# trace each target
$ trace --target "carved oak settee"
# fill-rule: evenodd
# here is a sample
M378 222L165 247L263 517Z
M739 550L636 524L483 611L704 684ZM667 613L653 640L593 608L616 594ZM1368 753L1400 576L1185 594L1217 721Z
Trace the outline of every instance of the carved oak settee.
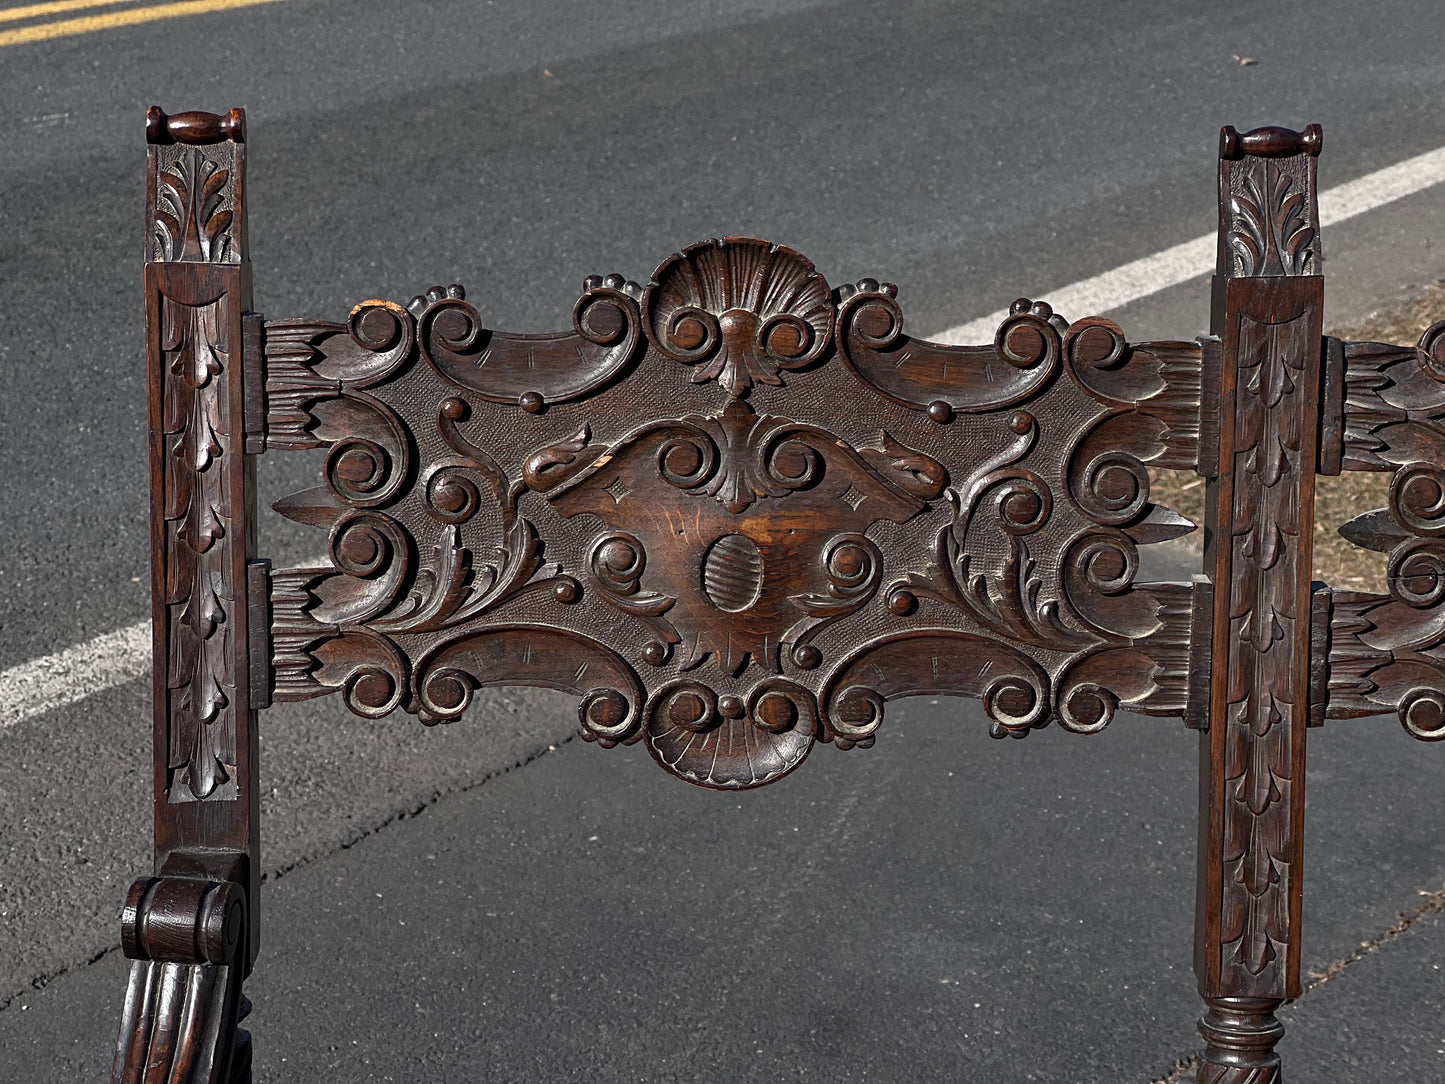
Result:
M266 320L251 311L245 228L244 116L149 111L146 293L154 563L156 872L133 886L124 913L124 950L133 962L114 1080L246 1081L252 1063L240 989L258 946L257 712L271 704L339 693L352 711L375 718L400 709L429 724L459 718L481 686L532 684L576 693L582 736L604 747L640 743L663 770L702 787L751 789L794 771L817 743L870 747L891 698L923 693L980 697L996 736L1022 736L1051 722L1082 735L1105 728L1118 708L1181 719L1201 743L1196 973L1206 1007L1201 1082L1278 1080L1276 1008L1299 992L1305 733L1328 719L1394 713L1417 738L1445 738L1445 688L1436 641L1445 605L1445 490L1437 433L1423 421L1445 401L1445 338L1438 324L1414 347L1325 339L1315 181L1321 130L1223 130L1212 336L1132 345L1108 319L1064 320L1046 304L1017 301L990 344L953 347L910 338L894 286L867 279L835 288L795 250L747 237L700 242L663 261L644 288L615 275L586 278L569 332L520 336L487 329L459 287L434 288L408 302L362 301L344 321ZM1352 538L1390 553L1388 596L1311 585L1314 476L1345 469L1393 471L1390 508L1353 524ZM274 450L327 448L321 484L275 504L281 515L328 531L323 567L276 569L255 554L254 456ZM1135 583L1139 546L1179 536L1195 525L1150 500L1148 466L1195 470L1208 481L1203 570L1188 583Z

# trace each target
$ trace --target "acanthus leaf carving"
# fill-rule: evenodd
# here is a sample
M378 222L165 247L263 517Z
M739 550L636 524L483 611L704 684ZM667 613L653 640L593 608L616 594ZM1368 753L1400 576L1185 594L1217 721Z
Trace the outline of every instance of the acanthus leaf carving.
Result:
M152 258L157 261L219 263L238 263L241 257L231 240L231 229L234 218L232 172L229 161L222 162L233 151L228 144L207 148L178 145L165 151L157 165L155 197L151 221Z
M643 340L623 368L684 377L666 358L693 362L689 411L670 411L611 376L575 394L608 406L587 414L553 390L534 399L478 389L479 375L524 340L485 331L460 288L432 289L405 308L369 300L344 325L282 320L266 326L268 447L326 448L323 485L277 502L284 515L328 530L330 568L272 571L275 699L298 699L338 690L354 712L376 716L400 707L430 723L457 718L477 689L494 684L550 684L579 694L583 735L607 745L643 740L664 768L701 786L758 786L792 771L817 739L845 748L870 745L887 697L936 687L983 698L999 735L1023 735L1053 719L1082 734L1100 729L1120 706L1164 715L1185 710L1193 610L1188 585L1134 585L1137 544L1177 535L1193 524L1149 502L1143 463L1192 461L1198 444L1200 344L1127 344L1116 327L1095 317L1070 326L1042 303L1020 302L986 352L1022 379L1008 395L954 400L975 419L950 433L953 406L879 392L859 405L868 422L816 411L816 393L789 399L782 380L820 381L824 398L858 394L853 374L828 364L835 300L810 265L777 246L735 239L695 246L663 266L639 307ZM936 642L940 667L998 657L968 681L902 672L895 685L875 688L869 662L843 684L830 684L852 657L906 661ZM718 338L692 358L670 356L655 337L689 333L685 301L717 320ZM891 289L867 280L837 295L859 315L864 300L893 302ZM803 419L756 409L739 394L747 390L804 408ZM950 353L929 379L973 387ZM632 297L618 282L588 281L596 303L610 290ZM1085 432L1078 440L1044 428L1061 419ZM625 336L626 304L614 300L616 332ZM595 372L581 362L536 373ZM873 343L891 366L902 352ZM513 652L508 634L531 646Z
M1313 185L1307 174L1311 162L1303 155L1283 158L1251 157L1241 160L1230 172L1229 210L1231 215L1224 240L1233 255L1233 275L1237 277L1298 276L1316 274L1319 264L1319 246L1313 199L1309 196Z
M231 435L220 406L220 385L229 361L224 298L197 305L183 303L161 294L162 361L167 373L163 397L164 467L164 509L169 577L165 598L168 613L167 680L170 691L170 800L205 800L229 783L233 790L235 676L230 667L232 619L237 600L226 573L226 555L220 542L227 536L230 515L222 458Z

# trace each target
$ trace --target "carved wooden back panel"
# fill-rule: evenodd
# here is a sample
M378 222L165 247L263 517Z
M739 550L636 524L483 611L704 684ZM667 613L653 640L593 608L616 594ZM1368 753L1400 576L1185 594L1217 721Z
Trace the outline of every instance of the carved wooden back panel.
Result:
M946 347L909 338L895 287L868 280L834 290L804 256L761 240L731 238L698 243L663 262L645 289L614 276L586 280L569 333L521 337L487 329L459 286L433 290L406 305L365 301L344 324L285 321L265 325L267 448L329 446L324 484L278 503L283 515L328 529L332 568L273 572L275 697L290 700L340 690L354 711L373 716L401 708L431 722L459 717L479 685L541 684L579 694L582 735L607 745L642 740L663 769L706 787L750 787L796 768L816 741L870 745L888 698L922 692L980 696L999 734L1060 722L1082 732L1105 726L1118 702L1157 715L1186 710L1191 586L1133 584L1138 545L1188 531L1190 522L1150 503L1145 460L1195 465L1202 349L1198 342L1129 345L1107 320L1067 324L1044 305L1020 301L989 347Z
M405 303L362 301L339 323L251 315L244 229L244 117L151 112L147 266L155 564L157 877L138 881L127 909L127 951L136 961L115 1079L135 1080L173 1001L154 969L180 965L210 999L204 1079L238 1079L250 1046L232 1047L241 980L257 948L256 709L334 693L366 717L406 711L427 724L458 719L479 687L527 683L576 693L582 736L605 746L642 742L664 771L708 788L754 788L795 770L816 743L869 747L891 698L921 693L979 697L998 738L1056 723L1084 735L1104 728L1119 708L1180 719L1201 733L1199 925L1194 964L1207 1008L1202 1081L1263 1082L1278 1074L1276 1006L1298 993L1305 729L1326 719L1396 711L1417 737L1445 738L1439 631L1445 610L1445 483L1437 418L1445 414L1445 333L1439 324L1413 349L1323 339L1315 178L1320 129L1224 131L1220 157L1220 246L1212 336L1134 345L1106 318L1069 320L1022 298L986 346L945 346L909 336L897 287L871 279L833 285L798 251L749 237L701 241L664 260L644 287L614 275L586 278L566 332L524 336L488 329L460 286L435 287ZM1344 468L1395 470L1390 509L1355 520L1350 537L1391 552L1389 597L1310 586L1313 477ZM268 450L326 448L321 483L275 504L281 514L327 532L324 567L273 570L254 554L253 456ZM1148 466L1197 470L1208 482L1204 569L1189 583L1136 583L1140 546L1180 536L1195 525L1150 500Z

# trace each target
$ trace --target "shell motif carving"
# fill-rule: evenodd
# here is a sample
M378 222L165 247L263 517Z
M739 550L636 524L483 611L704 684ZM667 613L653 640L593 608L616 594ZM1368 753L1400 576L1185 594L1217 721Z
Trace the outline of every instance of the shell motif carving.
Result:
M865 279L836 293L801 254L765 241L733 237L694 244L660 264L645 292L618 276L587 278L568 333L524 336L489 330L461 287L433 288L406 305L364 301L345 323L281 321L266 326L266 448L326 448L321 484L277 503L284 516L328 531L326 567L271 572L274 700L339 693L354 712L376 718L400 708L431 724L459 718L482 687L540 685L576 694L582 737L604 746L642 744L665 770L699 786L728 789L760 786L794 770L818 741L848 748L872 745L887 700L924 692L981 698L998 735L1022 736L1055 720L1076 733L1100 730L1118 708L1175 716L1186 708L1192 586L1133 583L1140 547L1193 526L1149 501L1146 465L1191 466L1196 458L1201 357L1198 343L1129 344L1107 320L1064 321L1044 303L1020 300L986 346L929 344L905 335L895 287ZM1429 488L1410 476L1400 483L1413 509ZM1409 562L1413 590L1423 557Z
M811 262L792 249L756 239L732 237L693 244L659 266L643 300L647 333L655 347L673 360L697 366L692 378L696 384L715 379L733 396L744 396L754 383L782 385L781 370L799 369L819 357L829 343L834 313L830 287Z

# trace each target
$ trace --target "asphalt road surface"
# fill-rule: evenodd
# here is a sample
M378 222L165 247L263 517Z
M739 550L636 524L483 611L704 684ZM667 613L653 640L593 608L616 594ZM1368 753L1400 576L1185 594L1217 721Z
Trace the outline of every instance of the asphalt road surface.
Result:
M490 3L284 0L0 46L0 671L136 623L149 613L140 267L145 108L247 108L255 304L269 316L340 318L362 297L408 298L433 283L463 282L490 326L527 332L564 328L583 275L617 271L642 282L666 255L705 236L751 233L799 248L835 283L870 275L896 281L912 331L935 332L1207 232L1213 226L1215 145L1220 124L1324 124L1323 188L1445 144L1436 4L904 3L780 0ZM258 1080L305 1079L501 1079L1153 1080L1196 1049L1190 955L1194 739L1168 722L1124 720L1088 741L1050 729L1023 743L989 743L976 705L911 701L873 752L820 751L796 780L737 802L699 795L651 770L642 751L563 747L576 719L567 697L521 692L480 698L472 720L426 732L405 716L368 723L327 702L273 709L262 730L268 940L255 982ZM116 920L126 885L148 867L148 679L140 678L0 728L0 1081L103 1075L122 988ZM1284 1051L1312 1082L1445 1076L1445 937L1429 915L1390 938L1395 917L1445 886L1441 749L1415 744L1385 718L1311 733L1305 969L1360 957L1290 1010ZM1347 322L1445 271L1445 190L1433 188L1327 231L1328 325ZM1203 278L1113 311L1133 339L1194 336L1208 321ZM316 459L268 453L258 466L264 502L312 483ZM262 523L262 551L288 565L320 550L308 529L271 517ZM355 957L317 950L342 939L318 908L344 916ZM593 809L571 786L616 787ZM634 1067L648 1053L675 1059L645 1078ZM433 1032L425 1061L395 1060ZM929 780L909 781L909 739ZM582 967L542 974L565 954ZM1177 551L1157 567L1187 572ZM454 921L457 938L424 936Z

